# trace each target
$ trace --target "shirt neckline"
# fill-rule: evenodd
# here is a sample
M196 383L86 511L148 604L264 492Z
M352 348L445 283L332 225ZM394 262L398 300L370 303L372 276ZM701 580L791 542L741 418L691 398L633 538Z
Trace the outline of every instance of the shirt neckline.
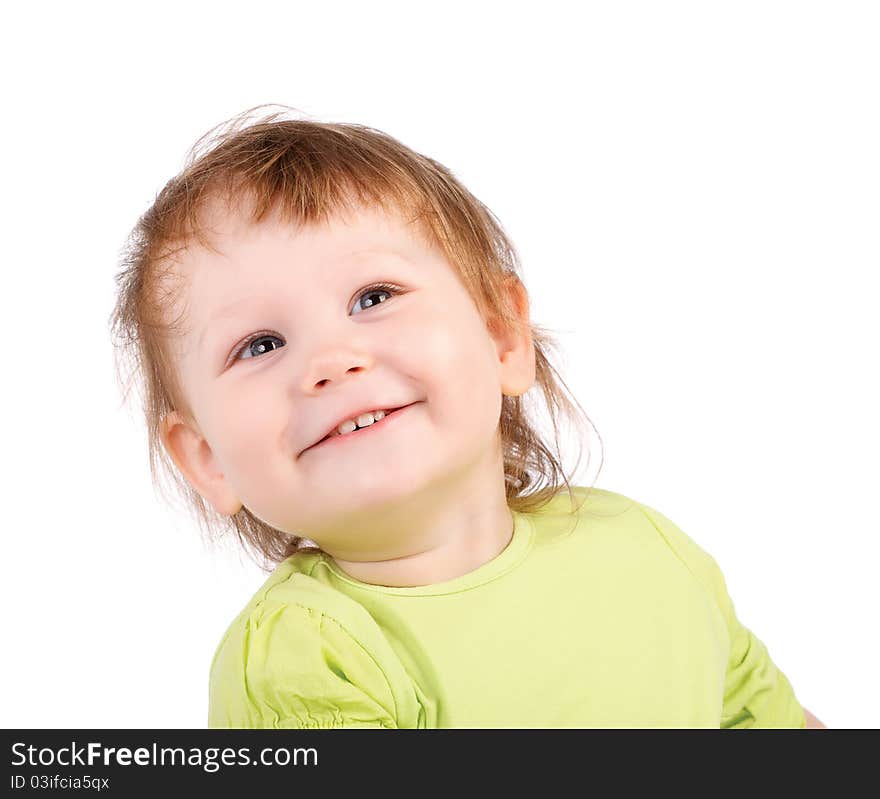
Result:
M511 510L514 524L512 536L506 547L494 558L471 571L450 580L427 585L395 587L372 584L359 581L343 573L329 555L324 554L320 561L337 579L354 587L362 590L391 595L412 596L431 596L455 593L471 589L485 584L499 577L516 567L524 558L530 548L534 538L534 530L533 523L527 514Z

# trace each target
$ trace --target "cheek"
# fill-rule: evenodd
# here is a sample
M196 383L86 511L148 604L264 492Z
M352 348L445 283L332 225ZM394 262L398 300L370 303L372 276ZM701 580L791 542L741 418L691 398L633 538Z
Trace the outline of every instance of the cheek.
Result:
M217 443L215 447L220 454L220 459L229 464L229 469L240 472L252 469L254 462L266 457L267 444L276 442L282 429L289 420L282 417L283 410L269 392L259 390L258 381L253 381L252 387L229 394L214 409L212 427Z
M431 325L427 324L406 344L415 374L426 389L429 401L434 398L434 411L471 434L481 436L487 430L497 427L502 402L499 371L494 344L478 318L466 317L456 325L442 324L438 321ZM418 347L413 350L411 341L418 341Z
M423 316L417 325L411 326L405 335L399 336L399 352L408 360L422 365L421 373L425 379L433 378L438 381L454 383L461 381L469 383L475 380L480 383L498 379L498 370L492 366L493 348L488 334L477 319L467 314L443 315L441 307L433 317Z

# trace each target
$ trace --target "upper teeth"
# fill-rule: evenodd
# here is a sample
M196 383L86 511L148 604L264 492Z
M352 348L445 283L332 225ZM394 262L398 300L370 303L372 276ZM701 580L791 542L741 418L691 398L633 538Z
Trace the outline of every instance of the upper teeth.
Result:
M359 428L371 425L376 421L380 421L388 412L384 410L376 410L378 411L364 413L360 415L355 419L346 420L342 423L333 431L329 435L330 437L342 434L350 433Z

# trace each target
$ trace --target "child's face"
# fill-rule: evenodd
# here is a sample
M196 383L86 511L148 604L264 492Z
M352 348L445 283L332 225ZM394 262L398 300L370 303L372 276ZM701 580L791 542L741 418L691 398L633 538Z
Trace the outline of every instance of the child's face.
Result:
M195 247L182 256L180 267L189 280L187 334L177 345L181 378L199 430L191 430L175 413L166 418L162 439L191 484L222 514L233 514L243 505L273 527L310 538L331 554L352 559L399 557L406 547L443 534L440 508L460 507L470 513L505 494L498 424L503 393L521 395L535 379L531 339L498 338L490 332L450 265L400 218L365 208L346 220L336 217L327 226L293 229L273 220L254 226L237 218L218 218L216 244L222 256ZM311 447L337 424L360 411L410 405L379 425ZM379 281L400 287L397 294L367 287ZM418 542L415 519L427 523ZM261 335L236 354L251 335Z

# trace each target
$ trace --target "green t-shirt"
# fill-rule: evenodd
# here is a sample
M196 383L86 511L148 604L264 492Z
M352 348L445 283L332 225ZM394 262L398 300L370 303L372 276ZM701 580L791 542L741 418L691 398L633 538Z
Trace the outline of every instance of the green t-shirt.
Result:
M280 563L222 637L210 667L208 727L265 728L492 728L805 727L805 715L786 676L772 661L765 645L737 619L721 571L713 559L662 513L622 495L597 488L573 487L576 502L588 496L580 510L573 510L566 489L536 513L515 513L511 543L493 560L455 579L427 586L389 587L361 583L344 574L325 553L297 554Z

